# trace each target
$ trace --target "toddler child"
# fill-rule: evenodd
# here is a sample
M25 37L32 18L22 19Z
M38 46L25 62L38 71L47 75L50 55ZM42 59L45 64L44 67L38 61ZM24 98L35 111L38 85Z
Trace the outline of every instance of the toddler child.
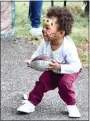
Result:
M76 101L75 90L74 85L73 85L76 79L81 71L82 68L80 60L78 56L77 50L75 45L73 41L68 35L71 33L72 27L74 20L72 13L68 8L64 7L51 7L47 12L45 20L44 18L43 27L43 31L42 31L44 39L39 46L32 56L30 60L26 60L27 65L29 66L32 59L36 57L37 56L44 55L52 58L52 62L46 70L41 75L39 79L40 80L36 82L35 86L31 92L29 93L28 100L16 110L20 112L29 113L35 111L35 106L39 104L41 101L44 95L47 91L53 90L56 88L58 88L58 93L61 99L65 102L69 117L80 117L81 115L76 105Z

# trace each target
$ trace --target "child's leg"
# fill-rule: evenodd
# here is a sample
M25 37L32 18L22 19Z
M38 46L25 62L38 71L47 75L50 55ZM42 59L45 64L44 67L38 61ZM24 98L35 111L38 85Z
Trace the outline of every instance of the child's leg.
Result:
M36 106L39 102L40 104L40 102L43 97L44 93L48 91L56 88L58 84L57 79L58 78L54 75L57 75L53 72L51 71L47 71L43 73L40 77L38 82L36 82L36 84L34 88L29 95L29 96L28 100L25 100L25 104L21 105L18 109L17 107L17 111L27 113L34 112L35 110L35 104Z
M50 90L52 90L56 88L58 83L54 72L50 71L46 71L40 76L39 81L37 81L35 86L33 90L30 92L28 100L33 104L36 105L41 102L41 100L43 97L44 93Z
M75 105L76 104L76 100L75 91L73 83L74 83L79 73L76 73L72 74L64 74L59 80L58 89L59 87L59 92L58 92L63 101L68 105Z
M58 86L59 90L59 94L63 101L67 104L66 107L68 112L68 116L70 117L74 117L78 118L82 116L81 115L76 105L76 100L75 91L73 83L74 83L78 75L81 71L81 68L80 71L78 73L70 74L64 74L60 79L59 77L59 82Z

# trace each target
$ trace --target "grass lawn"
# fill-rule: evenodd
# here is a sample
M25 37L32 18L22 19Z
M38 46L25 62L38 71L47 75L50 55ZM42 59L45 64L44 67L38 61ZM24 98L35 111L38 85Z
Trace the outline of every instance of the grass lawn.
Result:
M83 65L83 66L88 67L88 41L89 43L88 36L88 15L84 15L86 14L81 10L81 8L83 4L83 2L67 2L67 7L71 8L73 12L75 20L72 31L72 34L70 36L74 41L77 47L81 61ZM34 39L29 33L30 27L31 29L30 22L30 21L28 17L29 3L30 2L16 2L16 10L15 8L16 12L15 25L15 36L17 37L21 37L26 38L31 41L35 41L35 37ZM48 2L43 2L43 7L41 21L41 26L42 24L43 17L47 11L47 9L51 6L51 2L47 1ZM63 6L64 3L62 2L54 2L54 6ZM37 40L39 40L38 38Z

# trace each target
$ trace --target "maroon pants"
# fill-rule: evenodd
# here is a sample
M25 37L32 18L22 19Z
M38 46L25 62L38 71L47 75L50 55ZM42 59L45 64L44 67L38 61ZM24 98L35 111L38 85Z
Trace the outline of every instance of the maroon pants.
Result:
M40 76L39 81L37 81L35 86L34 89L30 92L28 100L34 104L35 105L36 105L41 102L41 98L42 99L45 92L52 90L58 87L58 92L62 100L68 105L74 105L76 103L76 99L75 92L73 84L75 81L77 77L80 72L71 74L57 74L52 71L46 71Z

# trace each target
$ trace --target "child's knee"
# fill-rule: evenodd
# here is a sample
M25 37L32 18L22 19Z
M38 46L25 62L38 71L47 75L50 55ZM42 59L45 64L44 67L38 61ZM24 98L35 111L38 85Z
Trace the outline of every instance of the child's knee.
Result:
M73 86L71 81L63 81L63 82L59 84L59 88L62 89L69 89L73 87L71 86Z

